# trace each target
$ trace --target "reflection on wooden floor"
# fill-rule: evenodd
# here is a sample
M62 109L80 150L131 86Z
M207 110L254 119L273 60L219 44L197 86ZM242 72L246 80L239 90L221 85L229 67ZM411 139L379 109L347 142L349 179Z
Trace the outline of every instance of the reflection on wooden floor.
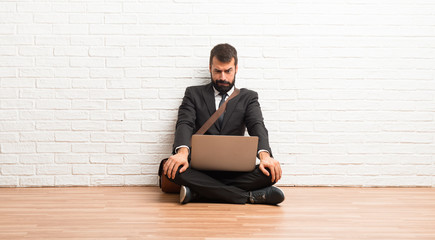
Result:
M435 188L297 188L290 187L282 188L286 195L286 200L280 206L195 203L181 205L177 203L178 195L164 194L156 187L77 187L73 188L0 188L0 239L171 239L175 238L196 239L279 239L350 239L435 239Z

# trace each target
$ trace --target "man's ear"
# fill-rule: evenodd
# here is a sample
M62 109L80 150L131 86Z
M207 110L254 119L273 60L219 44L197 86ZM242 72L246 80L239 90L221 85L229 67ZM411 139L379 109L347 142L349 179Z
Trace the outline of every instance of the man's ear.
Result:
M238 65L236 65L235 68L235 73L239 72L238 71Z
M212 67L213 66L209 65L209 71L211 74L212 70L211 69Z

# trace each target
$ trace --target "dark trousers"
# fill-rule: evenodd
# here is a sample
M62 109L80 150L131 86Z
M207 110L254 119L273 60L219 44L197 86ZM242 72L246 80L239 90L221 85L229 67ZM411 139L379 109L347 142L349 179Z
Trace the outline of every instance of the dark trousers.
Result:
M236 203L242 204L247 202L249 195L249 191L257 190L263 188L273 185L271 181L271 177L263 174L257 165L255 169L251 172L239 172L217 171L201 171L193 169L189 167L186 171L180 174L178 171L174 180L171 180L180 185L187 186L193 192L200 196L201 201Z

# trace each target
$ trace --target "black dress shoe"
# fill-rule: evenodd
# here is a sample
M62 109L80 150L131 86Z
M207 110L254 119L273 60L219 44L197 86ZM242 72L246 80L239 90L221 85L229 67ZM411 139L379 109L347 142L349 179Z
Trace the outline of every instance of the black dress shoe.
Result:
M250 194L249 198L249 202L253 204L265 204L276 205L284 201L285 197L281 189L278 188L273 186L272 186L261 189L253 191L248 194Z
M181 204L185 204L191 201L192 201L193 197L193 193L192 192L189 188L185 186L181 186L180 193L180 202Z

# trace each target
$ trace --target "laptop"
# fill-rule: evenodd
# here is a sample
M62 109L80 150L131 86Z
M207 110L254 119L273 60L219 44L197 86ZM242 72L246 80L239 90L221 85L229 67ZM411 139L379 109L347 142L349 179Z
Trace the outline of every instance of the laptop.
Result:
M191 160L190 164L192 168L199 170L218 171L234 171L247 172L255 170L258 142L258 136L238 136L216 135L193 135L191 143Z

